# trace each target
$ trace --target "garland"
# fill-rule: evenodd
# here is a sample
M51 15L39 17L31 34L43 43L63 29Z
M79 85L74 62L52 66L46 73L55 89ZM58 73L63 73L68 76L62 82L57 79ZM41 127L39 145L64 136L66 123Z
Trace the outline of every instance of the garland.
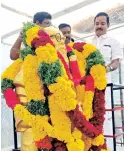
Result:
M59 149L71 151L79 151L86 150L86 140L87 138L88 145L87 150L96 148L102 151L107 149L104 144L104 138L102 134L102 128L103 126L105 109L104 108L104 91L106 84L104 61L101 55L97 49L92 45L84 43L73 43L69 45L71 46L66 46L68 59L69 59L69 65L65 62L64 58L60 53L56 51L54 44L50 37L47 33L40 29L40 27L32 23L24 24L23 33L23 41L27 48L20 52L20 59L16 61L3 73L2 78L2 90L6 99L8 106L14 109L15 115L27 124L27 125L32 127L32 131L37 148L45 151L46 150L50 151ZM27 105L23 106L16 96L15 92L11 89L15 89L14 80L20 69L23 70L23 81L27 99ZM75 85L76 93L73 89ZM73 129L71 128L73 123ZM9 97L11 94L11 98Z
M14 62L3 72L2 76L2 80L7 79L12 80L12 82L19 71L21 66L23 62L21 59L18 59ZM2 83L3 83L3 82L2 81Z
M84 139L84 143L89 142L88 144L89 148L85 147L86 150L90 150L88 149L93 146L99 146L100 144L101 149L99 150L102 150L102 144L104 144L104 138L102 134L105 110L104 90L106 86L107 83L106 78L106 72L103 58L99 51L93 46L85 43L84 42L78 43L70 43L69 46L72 47L73 51L74 51L78 58L78 64L80 68L81 70L82 68L82 74L83 78L80 86L77 86L76 90L77 94L77 98L79 99L82 104L83 115L78 108L74 111L69 113L71 121L75 122L75 126L82 131L85 136L83 137ZM92 94L91 97L87 97L89 92ZM87 47L91 47L90 51L88 51ZM88 88L90 89L87 89L87 82L88 84ZM95 90L95 96L94 93L94 88ZM90 121L88 123L87 119L88 120ZM87 81L85 80L88 79Z
M30 102L32 100L45 100L43 89L43 85L41 81L40 80L39 76L37 74L37 64L38 66L37 57L35 56L33 56L29 54L25 59L23 65L24 77L23 75L24 79L24 84L27 97L28 102ZM33 84L33 88L32 86Z
M71 87L72 84L65 79L64 79L63 75L62 77L63 73L65 73L65 69L63 68L62 67L61 63L56 57L56 53L54 50L51 58L51 54L49 57L49 54L47 52L48 50L47 48L45 52L44 50L44 54L47 56L48 60L45 60L47 63L44 62L45 57L43 57L43 60L41 55L40 59L38 73L40 77L44 84L48 86L49 90L52 94L53 95L49 96L49 105L51 116L50 115L53 126L54 124L53 130L52 137L54 136L56 138L67 143L67 146L68 150L72 150L72 146L73 148L74 144L76 148L80 150L80 149L82 150L84 146L82 140L80 140L82 143L80 145L76 143L74 139L71 135L71 124L68 117L67 117L65 112L64 111L72 110L74 109L76 105L76 101L75 98L76 96ZM61 117L61 126L58 122L59 118L58 120L57 115L60 115ZM53 62L52 57L55 58L56 58L55 62ZM36 52L37 54L37 50L36 48ZM64 132L62 131L63 129L64 131ZM68 93L67 91L68 89ZM54 105L53 103L54 101ZM71 141L71 145L70 143Z

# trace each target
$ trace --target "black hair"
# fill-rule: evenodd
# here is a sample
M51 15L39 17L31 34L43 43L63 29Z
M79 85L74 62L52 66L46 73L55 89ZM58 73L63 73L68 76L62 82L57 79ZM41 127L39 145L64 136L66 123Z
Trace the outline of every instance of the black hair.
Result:
M75 42L76 41L72 38L71 37L71 42Z
M36 21L39 21L39 23L42 23L44 19L52 19L51 13L50 15L48 12L38 12L34 15L33 19L33 23L36 23Z
M67 27L69 27L71 30L71 26L69 24L63 23L59 25L58 28L61 29Z
M107 25L109 25L110 24L109 19L109 15L108 14L104 12L101 12L97 14L94 19L94 24L96 19L96 18L101 16L105 16L107 20Z

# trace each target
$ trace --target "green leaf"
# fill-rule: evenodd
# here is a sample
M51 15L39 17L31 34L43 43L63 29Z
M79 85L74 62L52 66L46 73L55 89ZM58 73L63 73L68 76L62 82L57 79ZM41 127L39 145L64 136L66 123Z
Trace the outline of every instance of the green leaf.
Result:
M14 89L15 87L12 80L7 79L3 79L1 83L1 91L4 92L7 88L11 88Z
M67 55L68 58L73 55L74 55L76 54L72 51L70 52L68 52Z
M86 73L89 74L90 70L90 68L94 65L99 64L104 65L105 63L104 59L102 55L98 49L97 51L96 51L89 55L87 59L86 60L87 64L86 69Z
M23 39L23 43L26 47L27 45L27 44L25 40L26 38L26 31L31 28L35 26L35 25L37 25L32 22L25 22L27 23L23 23L22 35Z
M58 60L54 63L49 64L44 62L40 64L38 70L38 74L40 78L43 82L43 84L47 85L47 86L56 82L56 79L57 77L62 75L61 66L60 61Z
M49 113L50 115L48 106L48 102L46 99L45 103L41 100L36 101L32 100L31 100L26 107L28 111L34 115L41 115L41 116L45 115L49 115Z
M28 45L26 48L20 51L20 57L23 61L27 55L30 54L35 55L35 53Z

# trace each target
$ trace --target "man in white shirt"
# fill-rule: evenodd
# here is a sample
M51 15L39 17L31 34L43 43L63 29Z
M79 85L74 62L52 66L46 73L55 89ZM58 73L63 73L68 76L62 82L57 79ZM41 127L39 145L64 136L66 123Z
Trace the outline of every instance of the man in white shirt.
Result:
M108 29L110 24L109 22L109 18L108 14L107 14L103 12L99 12L94 19L94 24L95 34L96 34L94 38L92 39L92 43L99 49L103 56L106 64L107 74L108 83L111 83L111 71L112 71L116 70L119 66L120 59L123 57L123 53L121 49L120 44L118 41L113 38L108 36L107 33L107 29ZM113 134L112 129L112 116L111 112L106 112L104 126L104 134L107 135L111 135ZM106 91L106 109L110 109L111 107L111 93L110 88L107 88ZM107 144L110 150L111 151L113 151L113 142L112 138L107 138Z

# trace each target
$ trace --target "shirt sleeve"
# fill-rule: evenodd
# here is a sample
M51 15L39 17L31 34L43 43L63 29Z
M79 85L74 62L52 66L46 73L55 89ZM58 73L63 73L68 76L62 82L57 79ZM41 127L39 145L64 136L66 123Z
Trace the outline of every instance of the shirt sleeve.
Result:
M112 46L111 45L112 51L112 60L117 59L123 59L123 49L121 48L121 44L116 40L114 40Z

